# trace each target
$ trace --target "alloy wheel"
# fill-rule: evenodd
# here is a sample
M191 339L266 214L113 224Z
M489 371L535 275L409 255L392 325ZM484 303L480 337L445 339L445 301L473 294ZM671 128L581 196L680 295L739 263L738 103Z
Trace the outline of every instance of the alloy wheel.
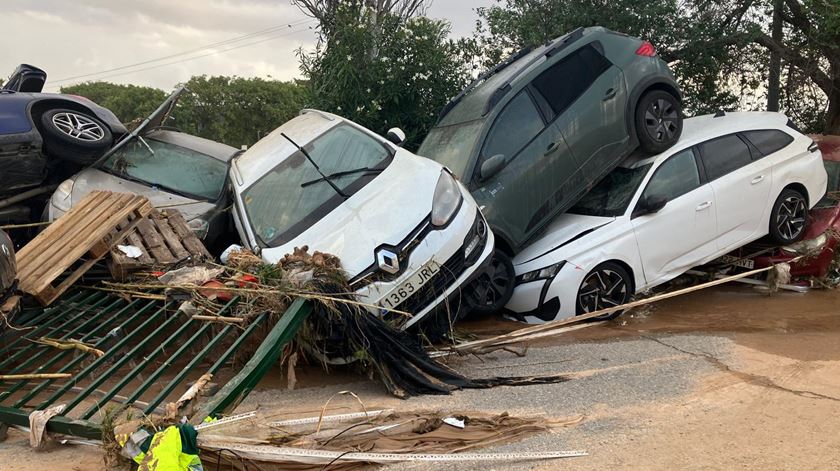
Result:
M84 141L93 142L99 141L105 136L105 132L99 124L85 115L69 112L56 113L52 118L52 122L59 131L73 138Z
M608 308L619 306L626 302L628 294L628 286L626 281L621 274L615 271L606 269L597 270L588 275L584 280L578 294L578 302L585 314Z
M797 196L787 196L779 206L776 216L776 226L780 234L788 240L792 241L797 239L805 227L807 207L803 199Z
M474 282L472 297L475 304L480 307L487 307L495 305L499 300L504 298L508 292L511 280L504 262L494 257L491 262L491 265L488 273L481 276Z
M651 138L657 142L671 142L678 131L678 126L679 114L677 109L674 104L664 99L660 98L651 102L645 112L645 124L647 132Z

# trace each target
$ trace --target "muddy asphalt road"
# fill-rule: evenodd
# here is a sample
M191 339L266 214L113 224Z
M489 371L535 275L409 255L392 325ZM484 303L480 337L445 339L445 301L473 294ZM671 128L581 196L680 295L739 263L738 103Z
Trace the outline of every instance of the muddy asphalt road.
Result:
M460 391L448 396L429 396L400 400L390 397L379 384L348 372L334 371L328 376L314 368L298 369L298 388L285 392L285 377L270 374L237 410L248 411L258 408L263 417L273 419L317 415L322 405L340 390L352 390L370 408L389 407L404 411L428 409L456 412L508 412L514 415L537 415L549 418L583 418L578 424L481 451L511 451L587 450L589 456L552 461L457 465L456 469L618 469L840 469L840 291L812 291L806 294L779 293L771 297L741 286L723 286L662 302L652 308L629 313L608 324L585 329L533 344L522 358L507 352L453 360L450 365L471 377L569 373L574 379L559 384ZM14 431L0 447L0 470L102 469L100 453L89 447L62 447L46 453L30 452L24 435ZM522 325L490 319L463 323L460 328L483 334L502 333ZM356 411L359 403L342 395L330 401L329 413ZM440 469L437 465L404 463L387 467L396 470ZM247 424L244 429L260 430L259 424ZM205 459L206 470L215 466Z

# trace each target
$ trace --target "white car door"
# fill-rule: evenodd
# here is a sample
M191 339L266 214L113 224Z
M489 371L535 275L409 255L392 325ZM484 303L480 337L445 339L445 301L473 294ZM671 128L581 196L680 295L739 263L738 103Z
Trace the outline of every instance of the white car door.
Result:
M756 232L762 231L759 237L768 231L766 213L772 183L771 160L760 158L754 161L748 146L738 135L732 134L705 142L698 147L707 178L713 189L718 210L717 215L717 247L722 253L756 239Z
M657 213L635 216L632 220L645 278L648 286L660 283L677 276L716 252L716 207L712 187L701 179L694 150L688 148L670 157L657 168L644 189L633 213L636 213L641 202L653 196L661 196L667 199L666 205Z

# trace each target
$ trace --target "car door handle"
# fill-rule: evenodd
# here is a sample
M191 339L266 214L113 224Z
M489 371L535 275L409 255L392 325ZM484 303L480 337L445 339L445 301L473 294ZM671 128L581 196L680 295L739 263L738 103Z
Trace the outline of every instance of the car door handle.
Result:
M559 143L557 142L551 142L553 143L549 144L544 153L545 156L547 156L559 148Z
M764 175L760 175L751 180L750 184L751 183L753 185L757 184L762 181L763 181L764 177Z
M701 211L707 209L712 206L712 202L711 201L707 201L700 204L696 207L696 211Z
M607 101L610 100L615 97L617 93L616 89L612 88L609 88L605 93L604 98L603 96L603 101Z

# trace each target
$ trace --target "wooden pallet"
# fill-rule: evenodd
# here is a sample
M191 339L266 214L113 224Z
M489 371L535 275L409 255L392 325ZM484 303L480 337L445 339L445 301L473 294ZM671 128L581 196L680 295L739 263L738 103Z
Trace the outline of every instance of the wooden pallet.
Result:
M140 221L135 229L129 233L124 243L138 247L142 251L142 255L135 259L129 258L121 251L115 247L111 249L111 255L108 264L111 273L117 280L123 280L131 273L140 270L163 269L188 259L197 260L205 260L213 258L199 239L189 228L181 213L174 209L167 209L162 211L153 210L149 217Z
M74 283L100 259L110 252L111 247L122 241L152 209L148 200L142 196L104 191L93 191L67 213L48 227L19 251L16 256L19 284L19 290L32 296L43 305L49 305ZM68 276L56 284L60 276L73 267ZM82 258L86 259L79 265L74 267Z

